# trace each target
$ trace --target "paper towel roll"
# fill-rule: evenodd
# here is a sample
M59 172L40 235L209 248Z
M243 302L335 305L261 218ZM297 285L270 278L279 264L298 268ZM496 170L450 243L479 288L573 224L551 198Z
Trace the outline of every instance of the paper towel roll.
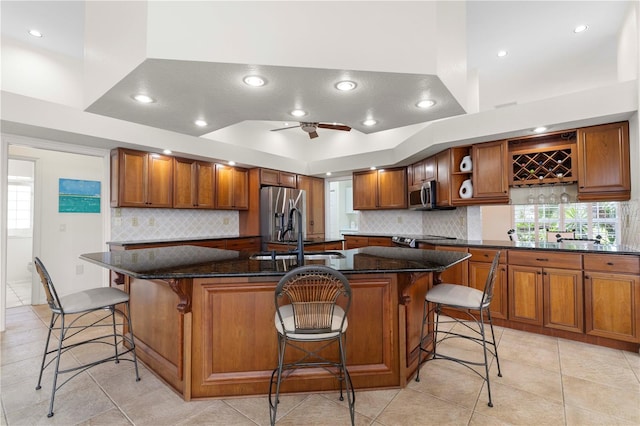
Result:
M461 198L466 199L470 198L473 196L473 192L472 181L468 179L464 181L463 182L459 190L459 194Z
M471 171L472 169L472 160L470 156L464 156L460 164L460 171Z

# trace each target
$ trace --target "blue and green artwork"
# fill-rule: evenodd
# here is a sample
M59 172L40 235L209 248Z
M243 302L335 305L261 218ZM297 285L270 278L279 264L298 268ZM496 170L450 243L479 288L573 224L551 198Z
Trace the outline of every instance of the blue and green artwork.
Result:
M100 205L101 181L93 181L59 178L59 213L100 213Z

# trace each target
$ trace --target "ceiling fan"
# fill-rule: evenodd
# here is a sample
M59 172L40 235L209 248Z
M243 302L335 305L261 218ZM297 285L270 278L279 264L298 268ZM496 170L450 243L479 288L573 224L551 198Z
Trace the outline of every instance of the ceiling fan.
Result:
M295 128L301 128L305 132L309 134L310 139L318 137L317 129L320 128L326 129L346 131L350 131L351 127L345 125L333 124L314 122L301 122L296 126L292 126L275 129L270 130L273 131L277 131Z

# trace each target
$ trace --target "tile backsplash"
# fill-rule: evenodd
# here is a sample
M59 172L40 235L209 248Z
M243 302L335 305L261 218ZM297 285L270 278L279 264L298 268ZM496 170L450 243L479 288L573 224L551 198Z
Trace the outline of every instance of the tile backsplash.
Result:
M637 250L640 250L640 199L636 199L621 203L622 231L621 241L623 245L625 245Z
M171 209L120 208L112 208L111 213L111 241L128 241L166 239L223 236L239 236L239 216L237 211L217 210Z
M437 235L454 237L464 239L480 239L467 233L467 224L474 220L474 216L478 216L480 222L480 213L478 207L462 207L454 210L438 211L385 210L369 211L360 211L359 232L370 233L409 235ZM472 219L468 220L468 209Z

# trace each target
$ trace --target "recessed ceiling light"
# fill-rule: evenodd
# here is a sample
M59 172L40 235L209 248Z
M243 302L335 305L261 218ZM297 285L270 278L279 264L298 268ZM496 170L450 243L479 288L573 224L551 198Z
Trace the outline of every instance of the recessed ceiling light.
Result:
M368 126L372 126L378 123L377 122L377 121L373 119L367 119L362 122L363 125Z
M266 81L262 77L254 75L252 75L244 77L243 81L248 85L255 87L260 87L266 84Z
M542 133L547 130L547 127L541 126L540 127L536 127L533 131L536 133Z
M508 52L505 50L500 50L499 52L498 50L497 56L499 57L503 57L507 56Z
M205 120L199 119L194 121L194 124L199 127L204 127L208 125L208 124Z
M307 112L303 110L299 109L294 109L296 110L293 110L289 113L293 116L298 117L306 116L307 114Z
M573 31L575 33L580 33L586 31L588 28L588 26L584 24L582 24L577 26L576 26Z
M435 101L431 100L421 100L415 105L419 108L429 108L435 105L436 103Z
M357 84L355 82L346 80L345 81L341 81L339 82L335 85L336 89L340 90L341 91L350 91L356 88Z
M376 166L372 166L371 165L370 170L376 170Z
M151 103L155 102L155 99L147 95L143 94L137 94L133 96L133 99L140 103Z
M228 165L233 166L236 164L235 161L231 160L229 162L228 160Z
M168 149L164 149L166 150L163 150L163 153L167 155L171 154L172 152L172 151Z
M43 34L39 31L35 29L32 29L27 32L32 36L40 38L43 37Z
M330 172L326 172L326 176L330 176L333 174Z

